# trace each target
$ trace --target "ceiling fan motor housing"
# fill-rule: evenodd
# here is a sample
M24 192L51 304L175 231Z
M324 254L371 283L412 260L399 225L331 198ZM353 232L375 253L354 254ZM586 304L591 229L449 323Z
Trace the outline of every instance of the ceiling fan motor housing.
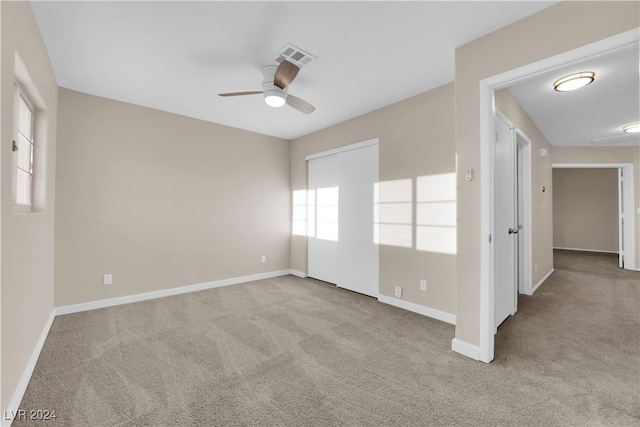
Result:
M276 65L269 65L262 68L263 79L262 83L262 87L266 104L273 107L280 107L284 105L287 97L288 87L281 89L274 85L274 77L277 67Z

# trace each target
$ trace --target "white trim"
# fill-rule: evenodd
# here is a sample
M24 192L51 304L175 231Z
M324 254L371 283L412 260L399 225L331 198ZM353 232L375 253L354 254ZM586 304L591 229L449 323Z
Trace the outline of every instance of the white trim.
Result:
M5 415L16 414L32 375L41 352L55 317L55 310L52 310L50 315L45 324L38 340L35 345L32 353L26 365L20 380L8 405L3 412L1 426L10 426L13 420L13 419L4 419Z
M626 268L627 270L634 271L640 271L640 268L634 268L628 267L630 268Z
M480 342L477 360L489 363L494 359L494 333L495 289L493 277L492 247L490 237L493 232L493 193L492 189L493 183L492 174L493 132L493 113L495 109L494 94L492 87L487 83L480 82L480 95L481 155L480 182L481 232L480 237L481 241L480 268ZM455 350L452 343L452 349L466 355L467 352Z
M454 325L456 324L456 316L446 312L398 299L380 294L378 297L378 301L390 305L410 311Z
M552 268L535 286L531 289L531 291L532 292L525 294L530 296L533 295L538 288L555 272L555 269Z
M552 163L552 168L586 168L584 169L591 168L611 168L609 169L623 168L634 164L630 163Z
M480 119L480 196L481 222L480 245L481 249L480 260L481 264L480 269L480 361L489 362L494 359L494 326L492 322L493 316L495 292L492 276L489 236L492 232L492 214L491 210L492 202L491 160L492 138L492 119L494 108L494 91L516 84L551 70L559 68L587 58L592 58L638 44L639 36L638 29L636 28L608 38L556 55L483 79L479 81Z
M302 278L306 278L309 276L304 272L300 271L292 269L291 268L290 273L291 275L296 276Z
M605 250L589 249L574 248L560 247L555 247L554 245L553 249L573 251L591 252L598 253L602 253L617 254L620 252L616 251L609 251Z
M451 350L475 360L480 360L480 347L475 345L470 344L464 341L454 338L452 341Z
M380 140L377 138L372 139L344 146L329 150L307 155L305 159L308 161L317 158L323 157L357 149L364 148L369 146L378 145L379 141Z
M588 59L596 58L616 51L626 49L638 45L640 38L637 27L619 34L550 57L486 78L481 81L481 86L486 84L491 88L498 90L533 78L541 74L570 65L576 62Z
M623 212L625 225L624 231L626 234L625 238L626 246L624 252L624 268L630 270L634 270L639 266L636 266L636 252L639 248L636 248L636 233L637 233L635 209L636 204L635 195L635 177L634 164L622 168L624 175L623 179L624 185L622 196L624 200L624 205L628 208Z
M177 287L163 290L125 296L58 307L55 310L56 315L61 315L91 310L159 298L204 290L265 279L288 275L290 274L290 270L280 270L271 272L220 280L199 284Z

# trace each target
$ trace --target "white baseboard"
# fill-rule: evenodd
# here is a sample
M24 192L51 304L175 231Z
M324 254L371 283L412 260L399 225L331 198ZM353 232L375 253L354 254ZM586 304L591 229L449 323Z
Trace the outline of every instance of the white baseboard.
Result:
M453 351L468 357L474 360L480 360L480 350L479 346L474 345L458 339L454 338L452 341L452 345L451 347L452 351Z
M452 314L435 309L423 306L413 303L380 294L378 297L378 301L387 304L430 317L453 325L456 325L456 316Z
M36 344L24 370L20 380L8 405L4 410L1 425L3 427L10 426L21 402L32 375L41 352L55 317L55 310L52 311L43 328Z
M561 250L576 251L587 252L604 253L617 254L620 252L616 251L601 250L593 249L587 249L575 248L557 247L553 247L553 249Z
M555 270L553 268L531 289L531 291L532 292L525 294L530 296L533 295L536 290L553 274Z
M270 272L214 281L205 283L172 288L163 290L125 296L108 299L89 302L58 307L54 310L56 315L61 315L91 310L142 301L187 293L210 289L253 281L282 276L291 274L289 269Z
M307 274L301 271L296 270L292 269L290 270L290 274L301 278L307 278L308 276Z

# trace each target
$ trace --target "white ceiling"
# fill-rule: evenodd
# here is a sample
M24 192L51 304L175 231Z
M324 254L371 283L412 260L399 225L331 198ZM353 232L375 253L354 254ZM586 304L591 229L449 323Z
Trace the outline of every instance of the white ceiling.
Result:
M71 89L288 139L293 139L407 98L454 80L454 49L461 45L552 5L556 1L481 2L433 2L33 2L33 8L50 55L59 85ZM276 53L287 43L291 43L317 56L317 60L302 70L288 91L318 107L314 114L304 115L287 106L277 109L267 107L259 96L224 98L216 96L221 92L261 90L261 66L273 63Z
M602 56L581 61L553 71L545 73L525 82L508 88L539 128L544 133L551 145L558 146L621 146L637 144L640 139L637 135L624 134L621 126L640 121L640 79L639 75L640 51L637 42L634 45ZM596 76L593 83L579 90L561 93L553 91L553 82L566 75L582 71L594 71ZM601 140L593 144L592 139Z

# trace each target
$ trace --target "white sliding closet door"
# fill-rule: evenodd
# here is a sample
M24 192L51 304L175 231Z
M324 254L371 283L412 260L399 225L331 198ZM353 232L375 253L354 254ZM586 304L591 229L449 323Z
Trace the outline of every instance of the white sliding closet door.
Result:
M344 288L375 297L378 297L379 275L378 246L374 242L374 185L378 180L378 143L355 148L347 147L310 159L308 166L308 179L310 220L315 223L315 235L309 236L308 243L308 276L332 283Z
M338 154L338 175L340 190L339 218L340 232L338 245L337 270L339 279L338 286L371 296L378 297L378 284L379 266L378 247L374 242L374 185L378 180L378 145L348 151Z
M310 221L315 221L311 228L313 231L308 239L308 276L332 283L337 283L337 247L339 235L339 212L338 159L337 155L330 155L310 160L308 164L308 197Z

